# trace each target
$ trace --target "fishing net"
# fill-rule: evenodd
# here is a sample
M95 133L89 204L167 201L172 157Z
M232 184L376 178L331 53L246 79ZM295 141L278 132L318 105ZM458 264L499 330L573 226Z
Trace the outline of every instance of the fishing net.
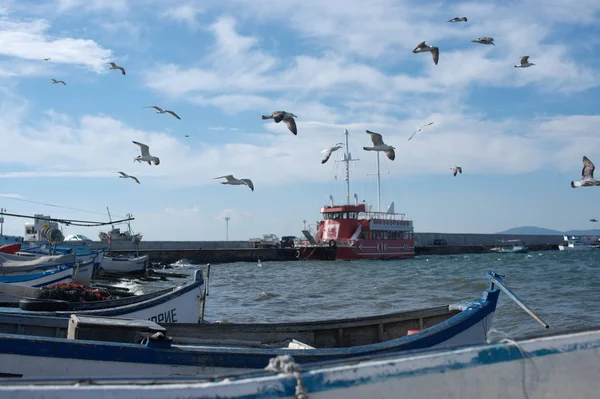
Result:
M79 284L69 283L58 283L49 286L45 286L40 288L36 296L39 299L51 299L64 300L70 302L80 302L99 301L106 300L110 298L109 292L103 289L91 289Z

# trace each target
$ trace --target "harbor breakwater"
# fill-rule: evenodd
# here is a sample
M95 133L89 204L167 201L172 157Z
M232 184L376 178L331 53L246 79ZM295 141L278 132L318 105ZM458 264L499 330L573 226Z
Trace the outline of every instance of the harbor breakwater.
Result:
M270 249L257 249L248 241L141 241L137 249L140 255L148 254L153 262L168 264L183 258L187 258L194 263L206 263L255 262L259 259L263 261L289 261L298 259L297 250L288 248ZM443 255L477 253L483 253L488 252L503 241L514 240L520 240L529 246L531 251L550 250L557 250L559 244L563 243L563 236L553 235L516 235L482 234L419 233L415 233L415 255ZM125 241L111 243L110 249L113 254L131 253L137 251L132 242ZM322 248L322 259L333 259L333 254L326 248ZM92 242L92 248L107 248L107 244L103 242ZM598 237L590 236L581 238L583 242L597 242ZM433 245L434 240L445 240L447 245Z

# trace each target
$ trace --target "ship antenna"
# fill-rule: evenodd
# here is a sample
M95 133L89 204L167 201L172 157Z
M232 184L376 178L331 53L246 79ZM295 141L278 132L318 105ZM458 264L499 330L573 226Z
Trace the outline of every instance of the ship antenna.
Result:
M380 205L381 197L381 191L380 174L381 176L380 167L380 151L376 151L376 157L377 163L376 161L377 167L377 174L376 172L377 180L377 196L378 208L377 212L381 212L381 203ZM388 171L383 174L389 174L389 171ZM375 175L373 174L366 174L369 175Z
M349 150L349 134L347 129L344 129L345 141L345 152L342 160L337 162L345 162L345 169L346 175L345 173L346 189L346 204L350 205L350 184L349 165L351 161L357 161L360 159L353 159Z

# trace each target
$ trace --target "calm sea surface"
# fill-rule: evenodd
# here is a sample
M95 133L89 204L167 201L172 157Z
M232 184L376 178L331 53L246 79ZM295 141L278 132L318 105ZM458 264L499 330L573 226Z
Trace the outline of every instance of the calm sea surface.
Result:
M447 304L478 298L489 285L484 274L490 270L505 275L504 282L535 312L550 325L550 331L561 331L600 325L600 309L598 305L600 282L600 250L580 253L553 251L531 252L527 254L482 254L431 256L420 256L411 260L393 261L322 261L273 262L220 264L211 267L208 299L204 316L210 321L249 322L276 322L314 320L372 315ZM543 328L502 292L493 327L515 337L546 332ZM183 278L170 278L166 281L127 281L119 284L139 291L146 292L184 282ZM194 269L205 265L167 268L164 272L192 274Z

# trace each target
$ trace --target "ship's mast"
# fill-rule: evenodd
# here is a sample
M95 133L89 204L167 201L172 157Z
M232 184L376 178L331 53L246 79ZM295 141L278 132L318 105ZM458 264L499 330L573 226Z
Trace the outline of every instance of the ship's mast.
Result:
M376 151L376 155L377 173L376 172L377 180L377 201L378 207L377 212L381 212L381 191L380 174L381 176L380 167L380 151ZM384 174L389 174L389 172L385 172ZM373 174L366 174L369 175L375 175Z
M353 159L349 151L349 134L347 129L344 129L345 139L345 151L344 156L342 162L346 163L345 164L345 170L346 174L345 178L346 182L346 204L350 205L350 182L349 169L349 165L351 161L357 161L360 159Z

